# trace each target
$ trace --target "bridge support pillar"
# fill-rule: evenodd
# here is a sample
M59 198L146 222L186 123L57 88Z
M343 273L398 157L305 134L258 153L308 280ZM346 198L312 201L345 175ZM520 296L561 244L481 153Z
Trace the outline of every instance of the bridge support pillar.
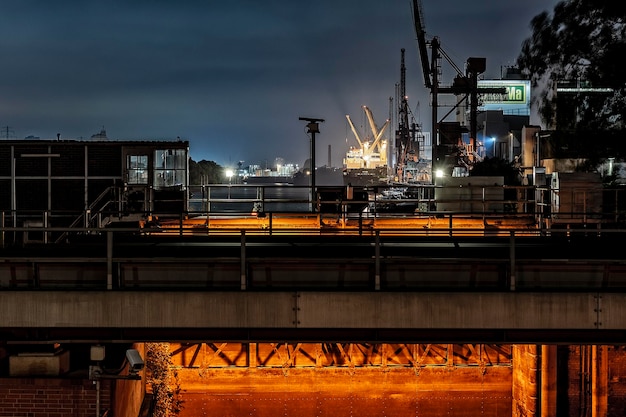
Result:
M593 344L592 349L592 417L607 417L608 409L608 346L604 345L600 346Z
M539 366L539 345L528 345L516 344L512 346L512 361L513 365L512 386L512 417L534 417L539 415L540 411L538 408L539 390L538 386Z
M557 417L557 345L541 345L541 417Z

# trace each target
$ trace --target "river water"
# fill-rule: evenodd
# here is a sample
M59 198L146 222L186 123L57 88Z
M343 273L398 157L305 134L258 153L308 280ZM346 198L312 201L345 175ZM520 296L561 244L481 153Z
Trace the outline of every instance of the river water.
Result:
M226 186L222 185L218 186L190 187L192 195L190 199L189 210L199 214L214 213L251 213L256 206L257 211L274 212L278 211L285 212L307 212L311 210L310 197L310 187L294 186L287 184L266 185L262 186L256 185L239 185Z

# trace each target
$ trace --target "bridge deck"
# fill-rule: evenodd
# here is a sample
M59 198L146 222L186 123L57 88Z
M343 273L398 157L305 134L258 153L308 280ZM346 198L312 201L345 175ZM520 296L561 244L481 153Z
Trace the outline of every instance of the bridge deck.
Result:
M615 239L622 234L582 232L545 236L475 236L287 235L152 235L130 235L118 231L96 235L85 235L66 244L4 247L1 252L0 277L0 334L5 339L151 340L164 337L170 340L311 340L394 341L535 343L601 341L614 343L626 341L626 262Z
M290 341L299 342L324 341L438 343L598 343L621 344L626 343L626 295L622 293L599 294L595 293L445 292L276 292L120 291L17 291L0 293L0 338L4 340L121 341L167 340L172 341Z
M156 235L128 234L123 231L110 231L102 234L75 236L71 243L6 247L0 250L0 289L9 290L43 289L88 290L195 290L212 291L235 290L269 291L346 290L371 291L590 291L613 292L626 290L626 262L618 243L623 233L604 231L600 234L589 232L554 234L550 236L519 236L510 230L507 236L464 236L304 234L250 235L241 231L231 235Z

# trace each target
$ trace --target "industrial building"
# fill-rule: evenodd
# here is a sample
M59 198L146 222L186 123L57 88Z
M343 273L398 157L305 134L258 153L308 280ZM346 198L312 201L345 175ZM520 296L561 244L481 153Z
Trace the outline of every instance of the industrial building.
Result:
M0 210L3 214L2 225L16 227L40 226L53 227L102 227L113 219L129 218L133 215L145 216L155 211L163 213L180 213L186 210L187 202L189 144L185 141L121 141L99 140L45 140L26 139L0 141Z

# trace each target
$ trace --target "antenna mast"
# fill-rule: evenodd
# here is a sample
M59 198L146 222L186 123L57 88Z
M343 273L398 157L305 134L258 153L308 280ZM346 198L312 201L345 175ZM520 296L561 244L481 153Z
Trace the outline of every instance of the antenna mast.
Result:
M6 126L2 128L3 132L3 137L6 139L15 138L15 132L8 126Z

